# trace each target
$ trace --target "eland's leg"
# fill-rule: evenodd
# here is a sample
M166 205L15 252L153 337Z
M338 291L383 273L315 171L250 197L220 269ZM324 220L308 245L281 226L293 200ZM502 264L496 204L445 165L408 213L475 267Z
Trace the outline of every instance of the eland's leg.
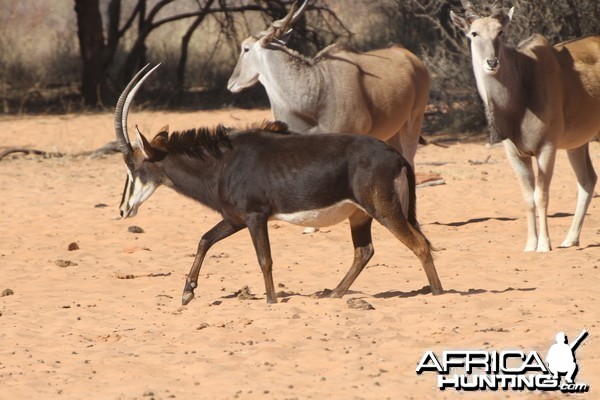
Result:
M549 145L541 149L537 157L538 172L536 181L536 185L534 193L535 202L538 215L539 227L539 233L536 252L546 252L551 250L551 246L550 241L547 220L547 212L549 200L549 189L552 178L555 161L556 150L553 146Z
M351 229L352 239L354 247L354 260L351 267L343 279L331 293L329 297L338 298L343 296L364 268L374 253L371 236L371 229L372 217L361 211L356 211L349 219Z
M210 230L204 234L199 243L196 255L191 269L187 276L182 297L182 304L185 305L189 303L194 297L194 290L197 286L198 277L203 261L208 250L217 242L239 231L244 226L234 226L226 221L221 221Z
M569 247L579 245L579 238L586 212L593 196L595 186L597 182L597 176L594 170L589 153L589 145L587 144L576 149L568 150L567 153L572 167L576 175L578 183L578 193L577 204L574 217L571 226L565 239L562 243L560 247Z
M255 249L260 266L262 271L265 284L267 303L272 304L277 303L272 274L272 262L269 238L268 233L268 219L265 215L259 214L251 214L246 221Z
M412 115L406 123L405 132L400 132L400 140L402 151L401 153L405 159L409 162L414 172L415 170L415 157L418 147L421 134L424 114L420 112Z
M524 251L535 251L538 244L536 221L534 193L535 177L532 165L531 157L520 155L514 144L509 140L504 140L504 145L508 161L515 172L519 181L526 206L527 226L527 241Z

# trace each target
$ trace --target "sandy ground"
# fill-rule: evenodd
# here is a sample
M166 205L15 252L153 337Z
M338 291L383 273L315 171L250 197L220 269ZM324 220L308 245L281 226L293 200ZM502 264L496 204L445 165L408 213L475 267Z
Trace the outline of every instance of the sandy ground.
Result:
M307 236L299 227L276 222L270 225L276 287L281 296L276 306L265 303L263 281L247 230L216 244L203 266L195 299L188 306L180 306L181 290L200 236L220 220L217 214L165 188L159 189L132 220L117 219L125 169L121 156L42 158L35 156L8 157L0 161L0 290L10 289L14 294L0 297L0 399L300 399L563 398L563 393L439 391L436 373L415 374L415 367L425 352L455 349L538 351L544 358L557 332L564 331L572 340L585 328L591 333L576 352L580 370L576 380L591 386L586 398L600 398L599 290L600 242L600 201L597 197L590 207L579 248L559 249L546 254L522 253L525 242L524 208L519 187L500 147L488 147L482 141L450 143L449 148L427 145L417 152L418 173L439 173L447 184L418 189L418 214L423 230L438 249L435 263L447 294L434 297L422 288L428 283L415 257L378 224L374 224L375 256L344 299L318 299L314 293L337 285L349 267L353 254L347 222ZM113 139L111 114L0 118L0 146L26 146L71 154L96 148ZM204 113L164 113L132 112L131 121L149 133L168 123L174 129L222 123L240 125L270 117L268 111L231 110ZM570 223L576 196L574 177L564 152L559 154L552 186L549 221L553 246L562 242ZM364 299L374 310L350 309L348 298ZM234 294L246 284L257 300L240 299ZM600 169L600 144L590 145L596 169ZM143 233L128 232L133 225L143 228ZM77 243L79 250L68 251L69 244Z

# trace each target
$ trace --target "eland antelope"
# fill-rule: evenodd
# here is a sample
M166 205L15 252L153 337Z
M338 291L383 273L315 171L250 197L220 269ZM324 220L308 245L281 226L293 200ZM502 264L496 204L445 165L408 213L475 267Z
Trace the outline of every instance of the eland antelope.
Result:
M139 207L159 186L164 185L219 212L223 220L202 236L191 270L187 277L182 298L184 306L193 299L201 266L207 252L213 244L245 228L249 230L264 278L267 303L277 303L272 274L272 265L267 222L274 219L300 225L327 226L349 219L354 250L354 260L347 274L331 293L330 297L342 297L374 254L371 236L371 223L374 218L383 225L418 257L425 271L433 294L440 294L443 290L432 259L430 244L419 228L416 216L415 177L411 166L395 149L372 137L361 135L328 134L307 136L290 133L284 123L273 122L243 131L237 131L219 126L216 130L198 129L169 133L166 126L150 141L138 130L134 141L130 141L127 128L128 111L137 91L156 66L141 77L147 66L132 79L119 98L114 115L116 137L127 167L127 177L120 208L121 218L134 217Z
M525 250L543 252L551 250L547 221L549 190L557 149L565 149L578 181L578 199L572 224L561 247L578 246L585 213L591 201L597 178L589 153L588 142L600 134L600 36L590 36L553 45L537 33L513 48L505 45L502 37L512 18L514 8L504 13L501 0L494 2L489 15L483 16L470 2L462 1L465 12L464 17L451 12L451 20L470 40L473 68L479 93L485 105L492 142L503 141L507 157L519 180L527 207L528 234ZM532 167L532 156L537 160L537 178ZM536 208L539 221L539 234L536 225Z
M296 2L285 18L273 22L269 28L244 40L241 46L241 53L228 83L228 89L236 93L259 82L265 87L275 119L283 121L289 125L291 130L301 133L351 133L371 135L386 142L399 150L414 169L414 158L419 142L424 113L429 97L430 81L429 74L424 64L410 51L398 46L361 53L355 52L338 45L328 46L313 58L307 58L285 46L285 41L292 29L288 28L301 17L309 0L305 1L296 12Z

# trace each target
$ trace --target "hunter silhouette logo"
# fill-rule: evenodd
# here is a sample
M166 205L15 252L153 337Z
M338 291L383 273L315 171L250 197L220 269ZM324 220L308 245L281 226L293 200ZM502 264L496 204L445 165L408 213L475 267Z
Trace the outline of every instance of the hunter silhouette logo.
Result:
M555 343L549 348L545 362L536 351L525 352L518 350L493 351L473 350L458 350L444 351L439 357L432 351L426 351L415 369L417 374L428 372L438 372L438 388L442 390L449 389L474 391L474 390L528 390L560 391L566 393L581 393L589 391L589 385L575 382L575 377L579 369L575 356L575 351L588 336L588 332L584 329L570 345L564 332L557 333L555 337ZM561 383L563 375L566 381Z
M551 371L554 378L558 379L561 374L566 374L566 382L569 384L574 384L575 375L577 374L578 368L575 357L575 350L579 345L588 335L588 331L584 330L570 346L566 336L563 332L556 333L556 343L551 346L546 357L546 361L548 365L548 369Z

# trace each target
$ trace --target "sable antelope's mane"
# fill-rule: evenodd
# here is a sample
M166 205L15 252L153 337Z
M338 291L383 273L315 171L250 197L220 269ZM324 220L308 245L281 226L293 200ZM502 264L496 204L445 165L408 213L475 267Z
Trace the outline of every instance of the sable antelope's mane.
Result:
M255 132L259 133L264 132L282 134L291 134L286 123L279 121L264 121L260 123L253 124L244 130L240 130L228 127L220 124L214 128L203 127L174 132L169 135L166 131L160 132L155 136L152 142L152 146L156 149L164 153L177 154L184 154L202 159L208 156L219 158L222 156L224 148L232 148L230 135L235 134L245 134Z

